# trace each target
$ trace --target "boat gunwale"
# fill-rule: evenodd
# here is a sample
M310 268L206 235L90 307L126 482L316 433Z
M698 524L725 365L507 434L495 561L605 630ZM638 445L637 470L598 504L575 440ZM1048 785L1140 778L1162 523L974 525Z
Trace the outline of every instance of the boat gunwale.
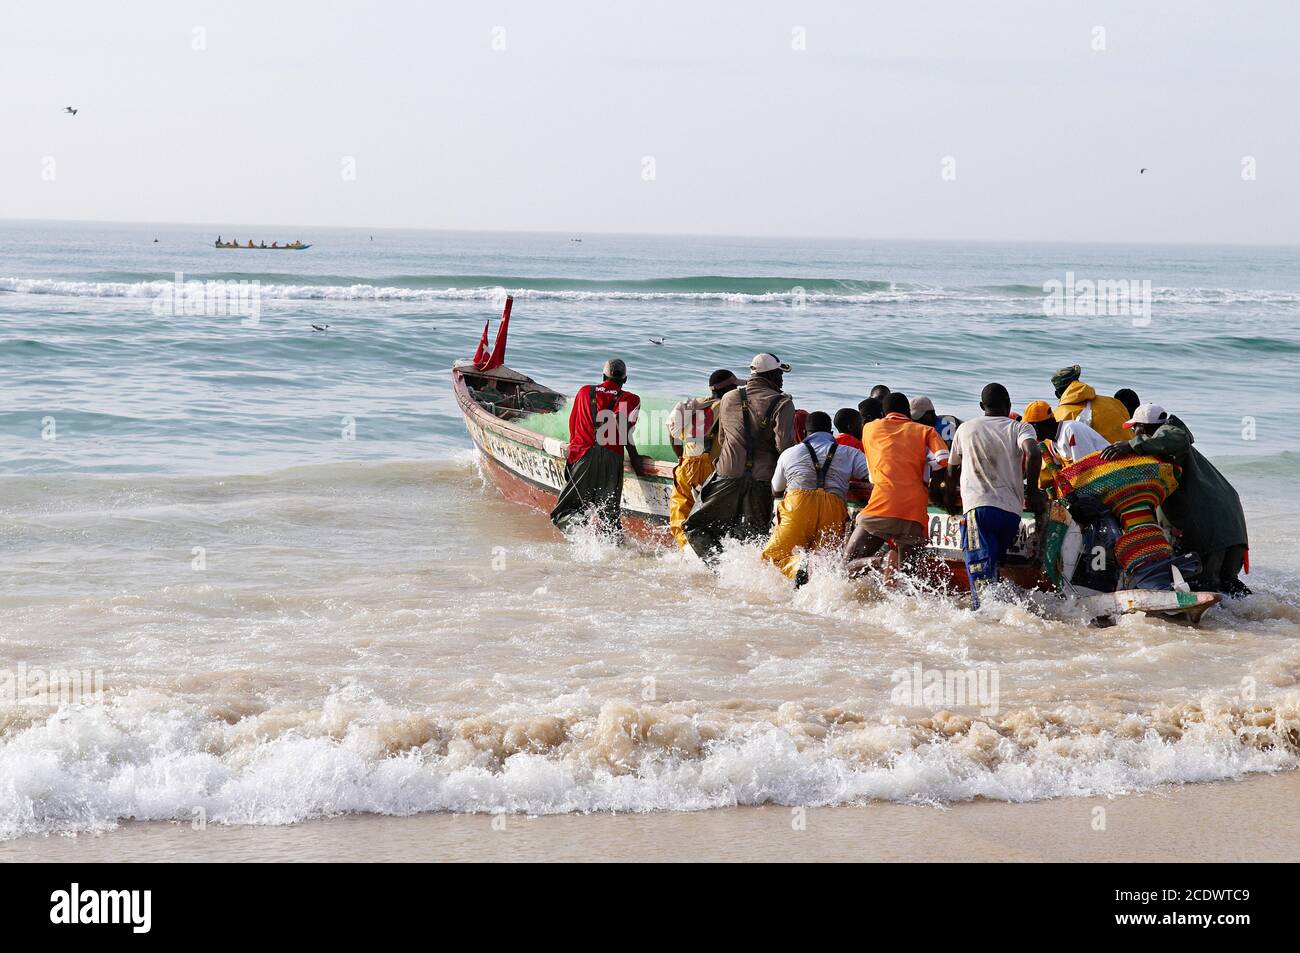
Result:
M472 415L479 425L515 442L548 453L545 440L556 439L560 449L560 456L567 456L568 442L554 438L549 438L493 414L473 397L465 377L467 372L472 372L473 366L470 362L459 362L452 367L454 391L463 414ZM654 458L645 458L652 461L648 468L653 479L672 482L674 466ZM639 479L648 479L636 475L624 455L624 470ZM536 385L537 381L525 375L526 381Z

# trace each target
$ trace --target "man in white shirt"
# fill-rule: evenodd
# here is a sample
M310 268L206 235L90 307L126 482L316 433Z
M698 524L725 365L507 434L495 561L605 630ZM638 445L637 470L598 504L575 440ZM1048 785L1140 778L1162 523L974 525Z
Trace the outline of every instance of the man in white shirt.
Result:
M828 414L817 410L807 417L807 439L781 452L772 479L772 492L785 494L777 510L776 524L762 553L763 558L773 563L799 586L808 580L807 570L793 553L797 548L809 551L821 546L841 544L847 521L846 501L850 480L870 480L864 452L854 447L838 444L832 434L832 420Z
M997 581L999 564L1017 538L1026 499L1035 513L1042 512L1047 502L1038 485L1041 455L1033 427L1010 417L1011 401L1005 386L992 382L982 390L980 403L984 416L963 423L954 434L948 464L950 474L944 499L950 515L964 514L961 536L964 561L972 594L972 608L979 608L979 591ZM960 507L956 498L959 485L961 498Z
M1024 422L1032 425L1038 441L1048 443L1052 452L1066 464L1075 462L1091 453L1102 450L1109 445L1108 441L1092 427L1081 419L1058 421L1053 417L1050 405L1046 401L1038 400L1027 405L1022 418Z
M1078 419L1066 421L1057 422L1056 436L1047 438L1052 440L1057 453L1072 462L1076 462L1083 457L1103 449L1109 445L1105 438L1090 426Z

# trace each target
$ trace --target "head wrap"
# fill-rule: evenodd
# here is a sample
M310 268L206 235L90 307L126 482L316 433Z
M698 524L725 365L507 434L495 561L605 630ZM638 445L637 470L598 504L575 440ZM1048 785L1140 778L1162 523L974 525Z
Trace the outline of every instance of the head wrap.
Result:
M1072 382L1078 380L1081 375L1081 366L1077 364L1062 369L1058 371L1052 376L1050 380L1058 395Z

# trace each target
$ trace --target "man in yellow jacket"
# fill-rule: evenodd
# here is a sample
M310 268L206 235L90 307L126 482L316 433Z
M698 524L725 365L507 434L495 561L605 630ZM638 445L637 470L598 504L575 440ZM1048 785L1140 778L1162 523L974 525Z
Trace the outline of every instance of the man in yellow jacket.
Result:
M718 453L716 408L723 395L736 388L740 382L730 370L718 369L709 378L710 396L685 400L675 406L669 415L668 428L673 449L679 460L674 470L674 486L669 505L669 528L679 547L686 548L688 542L683 525L694 507L696 490L712 475Z
M1130 414L1123 403L1113 397L1099 396L1093 387L1080 381L1081 367L1076 364L1061 370L1051 377L1058 403L1053 415L1057 421L1080 420L1098 433L1110 443L1122 442L1128 435L1123 426Z
M764 559L773 563L799 586L807 582L808 574L794 550L810 551L823 546L841 546L846 529L847 519L846 499L850 480L869 480L869 471L864 453L856 448L837 443L832 435L832 420L828 414L817 410L807 416L807 439L781 452L772 480L773 492L785 494L777 510L777 522L762 553Z

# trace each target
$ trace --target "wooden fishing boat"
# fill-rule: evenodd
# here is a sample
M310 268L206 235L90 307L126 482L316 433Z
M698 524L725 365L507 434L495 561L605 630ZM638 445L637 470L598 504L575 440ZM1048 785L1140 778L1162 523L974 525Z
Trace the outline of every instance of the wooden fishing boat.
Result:
M479 452L483 469L505 498L548 512L554 507L563 484L567 443L538 433L519 422L532 413L561 410L568 398L506 365L480 371L471 360L461 360L452 367L453 391L470 435ZM639 477L625 464L621 514L626 531L638 537L666 543L670 541L667 525L673 482L673 463L656 459L647 466L645 477ZM954 585L965 586L966 576L960 549L960 519L931 506L928 519L928 553L944 563ZM1033 514L1024 513L1018 540L1009 554L1003 575L1024 588L1045 588L1045 580L1036 558L1036 522ZM861 505L850 501L849 508L853 515ZM491 400L482 399L481 394L491 393Z
M300 244L256 245L221 243L214 241L214 247L218 249L239 250L305 250L312 247L311 243L305 244Z
M478 450L483 469L505 498L548 512L553 509L563 486L567 444L522 424L533 414L557 412L566 405L567 397L503 363L484 369L484 342L480 343L480 358L460 360L451 368L453 391L470 436ZM625 530L639 538L666 543L671 539L667 528L674 462L654 459L646 468L645 477L637 476L626 463L622 497L622 517ZM928 555L935 557L927 562L944 569L951 584L964 588L967 580L960 549L960 519L931 506L928 516ZM1003 575L1024 588L1045 588L1047 583L1037 560L1037 534L1034 514L1024 513L1018 540L1008 555ZM494 356L504 359L504 334L499 331ZM850 515L854 515L862 504L849 500ZM510 302L501 327L507 327Z
M458 360L451 369L453 392L470 436L479 453L483 470L506 499L546 512L554 508L563 484L568 444L523 424L532 414L555 414L567 405L567 396L504 364L505 334L512 302L508 299L492 355L486 353L487 326L474 359ZM640 477L626 464L621 502L623 526L631 535L669 545L672 540L667 528L674 462L653 459ZM1077 592L1078 598L1070 598L1080 613L1090 619L1138 612L1158 613L1195 622L1221 598L1215 593L1136 590L1109 593ZM931 506L928 515L928 538L924 560L935 581L964 589L968 582L960 546L961 518ZM1042 568L1039 554L1040 526L1033 513L1024 512L1017 540L1002 565L1002 577L1025 589L1053 590ZM861 508L850 493L849 508L851 517Z

